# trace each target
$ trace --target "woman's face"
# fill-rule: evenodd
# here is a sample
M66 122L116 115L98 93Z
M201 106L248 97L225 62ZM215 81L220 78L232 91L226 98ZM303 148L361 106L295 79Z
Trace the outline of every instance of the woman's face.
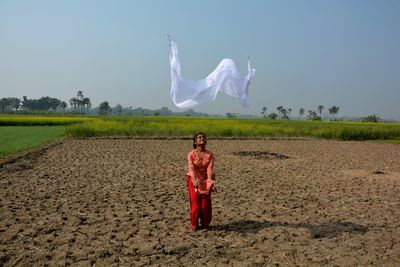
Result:
M201 134L199 134L196 138L196 145L206 145L207 143L207 139L205 135Z

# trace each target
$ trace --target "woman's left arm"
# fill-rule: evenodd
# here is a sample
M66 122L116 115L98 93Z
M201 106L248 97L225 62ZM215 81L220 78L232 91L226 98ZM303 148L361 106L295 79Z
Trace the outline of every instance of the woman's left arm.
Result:
M214 156L212 153L210 156L210 161L208 166L207 167L207 178L213 180L215 179L214 170Z

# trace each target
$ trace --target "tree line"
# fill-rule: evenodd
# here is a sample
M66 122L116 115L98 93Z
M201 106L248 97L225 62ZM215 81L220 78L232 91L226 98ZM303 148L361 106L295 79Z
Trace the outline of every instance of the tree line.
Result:
M52 113L60 112L65 113L99 115L128 115L151 116L186 116L209 117L209 114L196 112L192 109L180 112L174 112L165 107L155 110L145 109L140 107L135 109L131 107L122 107L119 103L115 107L111 107L108 101L103 101L98 107L93 108L89 97L85 97L83 91L79 90L76 95L69 100L70 107L68 110L68 105L65 101L47 96L36 99L29 99L24 95L22 99L15 97L0 98L0 113ZM294 112L291 108L287 108L281 105L277 107L275 112L267 113L268 109L265 105L262 109L261 114L263 118L275 120L278 119L290 119ZM308 110L306 117L309 120L322 120L322 114L325 109L324 105L318 105L316 110ZM364 122L377 122L382 121L376 114L358 119ZM336 120L334 116L339 112L339 106L333 106L327 109L329 115L333 115L332 119ZM299 117L304 117L306 113L305 108L299 108L298 113ZM237 113L226 113L226 117L231 118L235 118L240 115ZM216 117L221 115L210 115Z
M197 112L192 109L180 112L174 112L165 107L154 110L138 107L139 108L123 107L119 104L113 107L111 107L108 101L101 102L98 107L93 108L90 98L85 96L83 91L79 89L75 97L70 98L68 107L67 102L54 98L48 96L37 99L29 99L24 95L22 99L15 97L0 98L0 113L40 114L47 113L58 113L98 115L126 115L133 116L131 115L142 116L182 116L205 117L209 115L205 113Z
M84 98L83 91L78 91L77 94L77 96L70 99L70 105L74 110L78 110L82 113L84 113L90 109L92 105L90 99L91 98L85 97Z
M277 119L286 119L288 120L292 114L293 110L290 108L286 108L283 106L279 106L276 108L277 112L266 113L268 109L265 105L262 109L261 114L262 117L268 119L276 120ZM322 104L317 107L318 114L315 110L308 110L308 112L307 119L312 120L322 120L322 112L323 112L325 108ZM331 115L335 116L339 111L339 107L337 106L333 106L328 109L329 115ZM298 111L298 113L300 117L304 117L305 113L305 109L301 107Z
M68 107L68 105L65 101L47 96L36 99L30 99L25 96L21 99L16 97L8 97L0 99L0 112L5 113L40 113L65 112ZM90 98L84 96L82 91L78 91L77 96L70 99L70 111L77 113L86 113L91 107L91 103Z
M30 111L34 112L43 111L50 111L48 110L57 111L64 111L67 107L67 103L56 98L52 98L47 96L46 97L42 97L38 99L29 99L24 95L22 100L18 98L14 97L0 98L0 112L16 112L24 110L25 111Z

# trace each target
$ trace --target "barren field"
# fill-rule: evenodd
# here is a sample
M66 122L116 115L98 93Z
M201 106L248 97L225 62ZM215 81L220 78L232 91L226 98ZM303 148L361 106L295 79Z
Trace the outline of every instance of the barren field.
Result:
M47 265L112 266L170 265L267 266L353 265L400 266L400 145L374 142L354 142L311 140L210 140L207 148L215 153L218 192L213 195L213 229L189 232L189 205L185 179L187 154L191 148L191 140L80 139L66 139L56 145L32 153L0 168L0 266L43 266Z

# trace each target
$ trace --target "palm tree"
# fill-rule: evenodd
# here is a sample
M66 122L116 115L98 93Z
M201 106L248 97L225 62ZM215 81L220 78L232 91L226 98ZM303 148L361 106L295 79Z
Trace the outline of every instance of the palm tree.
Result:
M84 98L83 91L79 90L77 93L76 102L77 105L80 110L81 113L83 113L83 111L85 104Z
M323 109L324 111L324 106L323 105L319 105L317 109L319 112L321 117L322 114Z
M308 113L309 113L308 118L310 120L314 120L316 116L316 112L311 110L309 110Z
M81 100L82 100L84 96L83 95L83 91L78 91L77 94L77 98Z
M283 107L284 106L278 106L277 109L278 110L279 118L281 118L281 114Z
M339 107L337 106L332 106L332 107L328 109L328 110L331 116L333 114L334 115L338 113L339 111Z
M88 112L91 106L90 98L85 97L85 98L82 99L82 106L85 107L86 105L87 109L87 113Z
M64 113L65 111L65 110L67 107L67 103L64 101L62 101L60 105L60 109L61 108Z
M300 108L299 111L299 115L302 116L303 116L305 111L304 108Z
M281 111L282 113L282 118L285 119L289 119L288 115L288 111L284 108L283 107Z
M262 114L265 119L266 117L267 106L266 108L265 105L262 109L261 115Z
M76 108L78 104L78 99L74 97L72 98L71 98L69 102L70 102L70 106L74 108L76 111Z

